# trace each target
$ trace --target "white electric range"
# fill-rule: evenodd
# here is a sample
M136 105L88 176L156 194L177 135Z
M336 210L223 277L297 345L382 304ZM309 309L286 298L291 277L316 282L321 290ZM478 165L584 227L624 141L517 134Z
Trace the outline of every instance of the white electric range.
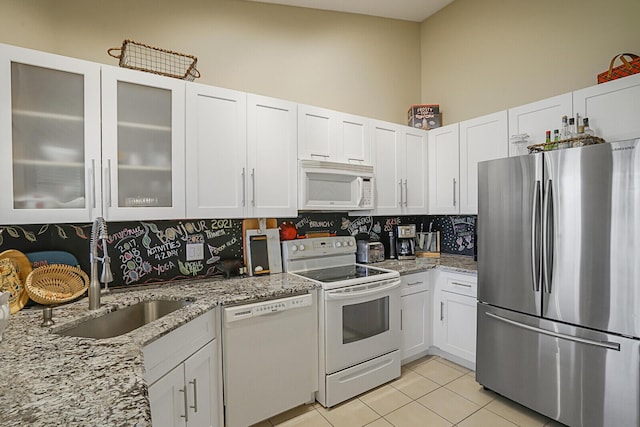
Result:
M400 276L398 272L356 263L356 242L353 236L335 236L292 240L282 242L284 271L321 284L319 303L319 390L315 397L324 407L330 407L400 376Z

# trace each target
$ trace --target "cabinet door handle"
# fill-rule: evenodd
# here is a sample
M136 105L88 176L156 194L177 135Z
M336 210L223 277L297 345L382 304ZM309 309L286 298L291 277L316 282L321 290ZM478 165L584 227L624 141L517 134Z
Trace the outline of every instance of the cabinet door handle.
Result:
M89 172L90 191L91 209L95 209L97 207L96 204L95 178L95 159L91 159L91 166Z
M178 390L179 392L183 393L183 400L185 413L184 415L180 415L180 417L185 419L185 422L188 422L188 403L187 392L186 387L185 387Z
M405 191L404 200L404 206L407 207L408 203L408 190L407 179L405 179L404 182Z
M242 171L242 206L244 207L246 204L246 180L245 169L243 166Z
M107 165L104 172L105 188L106 197L105 198L106 207L110 207L112 206L111 195L111 163L110 159L107 159Z
M252 206L256 207L255 206L256 193L255 178L255 168L252 168L251 179L252 177Z
M190 406L190 408L194 409L194 412L198 413L197 394L197 379L195 378L194 377L193 381L188 381L190 382L188 383L193 385L193 393L194 399L193 397L194 402L193 406Z
M399 206L402 207L403 203L403 197L402 182L402 178L399 182L400 198Z
M401 308L400 315L400 329L402 332L403 328L403 311Z
M444 303L442 300L440 303L440 320L443 321L444 319Z
M457 202L456 199L456 181L454 177L453 180L453 206L455 207Z
M422 281L415 281L417 282L407 283L407 286L412 286L419 285L423 283Z
M471 288L472 286L471 284L467 284L458 282L451 282L452 285L460 286L468 288Z

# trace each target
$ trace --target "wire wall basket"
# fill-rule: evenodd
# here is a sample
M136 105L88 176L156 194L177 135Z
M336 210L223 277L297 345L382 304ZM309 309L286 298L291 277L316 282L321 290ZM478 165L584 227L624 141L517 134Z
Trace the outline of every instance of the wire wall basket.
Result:
M108 49L108 54L113 57L119 59L119 66L132 69L190 81L200 77L200 72L196 69L197 61L197 57L190 55L159 48L137 42L128 39L123 41L122 46Z

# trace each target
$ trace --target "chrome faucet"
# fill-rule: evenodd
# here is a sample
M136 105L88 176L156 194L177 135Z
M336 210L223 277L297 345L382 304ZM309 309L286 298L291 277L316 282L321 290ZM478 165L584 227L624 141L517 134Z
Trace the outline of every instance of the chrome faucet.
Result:
M94 220L91 233L90 249L91 277L89 287L89 310L97 310L101 305L100 299L101 293L100 281L105 284L104 292L108 292L108 283L113 282L113 276L110 267L110 258L107 251L107 238L108 236L106 222L103 217L99 217ZM98 240L101 240L103 255L102 257L98 257ZM99 281L98 278L98 264L99 260L103 265L102 273Z

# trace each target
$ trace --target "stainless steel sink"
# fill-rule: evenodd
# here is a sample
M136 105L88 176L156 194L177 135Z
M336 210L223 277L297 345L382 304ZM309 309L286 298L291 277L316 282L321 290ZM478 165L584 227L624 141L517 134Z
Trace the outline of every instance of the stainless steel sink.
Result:
M58 334L69 336L82 337L101 339L115 337L124 334L154 321L170 313L189 305L193 301L183 300L151 300L137 303L133 305L125 307L98 317L87 320L79 324L64 330L58 332Z

